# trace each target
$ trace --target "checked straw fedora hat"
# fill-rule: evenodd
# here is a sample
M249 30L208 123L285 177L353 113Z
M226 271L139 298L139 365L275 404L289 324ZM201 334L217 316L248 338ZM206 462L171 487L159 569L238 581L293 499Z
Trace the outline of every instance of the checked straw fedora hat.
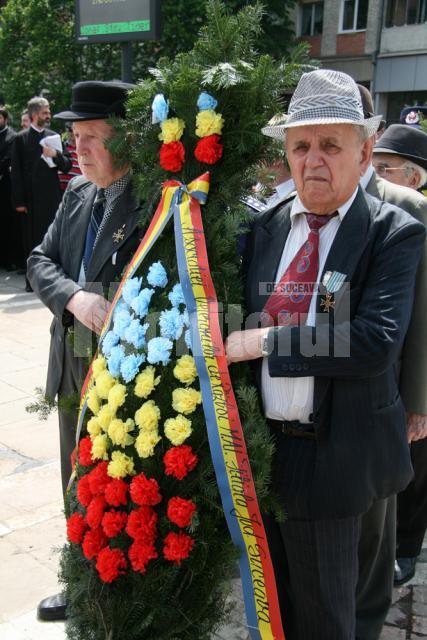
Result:
M274 117L281 120L274 123L270 122L261 130L264 135L284 141L286 129L300 126L328 124L353 124L364 128L369 136L374 135L381 121L382 115L365 118L359 90L354 80L348 75L339 71L324 69L319 69L302 75L289 104L288 113Z

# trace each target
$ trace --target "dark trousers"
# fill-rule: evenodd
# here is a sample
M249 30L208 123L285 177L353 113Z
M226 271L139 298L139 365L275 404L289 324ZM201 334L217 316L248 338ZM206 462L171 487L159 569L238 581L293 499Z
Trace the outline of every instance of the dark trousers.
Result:
M356 592L356 637L361 640L378 640L391 603L393 583L396 531L396 496L394 495L386 499L377 500L363 516L361 526L361 533L358 552L359 558L359 577Z
M69 404L73 397L77 401L77 396L80 392L84 377L84 370L85 362L83 358L75 357L73 347L66 332L65 336L63 372L60 387L58 392L59 408L58 412L59 416L60 447L61 469L61 475L63 492L65 497L66 491L72 470L71 456L76 446L76 431L78 415L78 410L62 407L60 402Z
M397 496L397 546L396 553L397 557L415 557L420 554L427 527L427 438L411 443L411 456L414 469L414 478L405 490Z
M277 523L270 517L265 517L265 525L274 568L286 640L353 640L355 636L355 596L358 571L358 544L360 532L361 516L338 519L313 519L310 514L311 491L316 450L316 441L287 437L275 433L276 451L273 467L273 486L282 499L286 514L284 523Z

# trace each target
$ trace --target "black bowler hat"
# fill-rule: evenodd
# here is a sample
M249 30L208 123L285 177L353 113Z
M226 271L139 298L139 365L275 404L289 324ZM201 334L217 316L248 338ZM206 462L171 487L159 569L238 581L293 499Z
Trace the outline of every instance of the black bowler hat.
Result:
M75 84L72 88L72 102L70 110L61 112L53 116L56 118L69 121L79 121L99 119L106 119L112 116L125 117L125 105L129 91L135 88L135 85L117 81L83 81Z
M405 158L411 161L427 170L427 134L420 130L414 127L410 127L406 125L395 124L388 127L377 143L374 148L374 153L377 152L395 154Z

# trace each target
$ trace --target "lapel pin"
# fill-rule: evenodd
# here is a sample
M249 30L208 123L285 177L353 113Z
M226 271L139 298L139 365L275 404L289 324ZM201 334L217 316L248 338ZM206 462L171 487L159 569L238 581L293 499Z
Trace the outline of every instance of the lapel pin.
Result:
M321 307L324 312L329 313L330 309L334 309L335 307L335 301L332 296L331 292L327 292L325 296L325 297L322 298L320 303Z
M121 242L124 238L124 229L126 225L127 224L123 224L118 230L113 233L113 240L116 244L117 243Z

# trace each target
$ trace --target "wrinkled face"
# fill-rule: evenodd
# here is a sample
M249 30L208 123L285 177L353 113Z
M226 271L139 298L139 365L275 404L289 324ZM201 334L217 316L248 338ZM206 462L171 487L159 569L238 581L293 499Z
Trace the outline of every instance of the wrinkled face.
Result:
M100 120L80 121L74 122L73 129L77 154L81 171L85 177L99 187L105 188L127 172L128 168L117 169L113 163L113 159L105 144L113 135L113 129L105 120L99 119Z
M373 140L369 138L362 142L356 125L346 124L328 124L324 125L302 126L288 129L286 139L286 152L291 171L299 197L308 211L321 215L331 213L348 200L356 189L360 178L366 170L370 160L372 150Z
M418 185L420 178L419 174L411 168L407 168L403 166L406 160L402 157L397 155L388 153L374 152L373 159L373 164L376 171L379 176L387 180L396 184L416 189Z
M43 128L50 125L51 116L50 107L47 105L40 108L42 109L33 114L32 121L34 125L40 128Z

